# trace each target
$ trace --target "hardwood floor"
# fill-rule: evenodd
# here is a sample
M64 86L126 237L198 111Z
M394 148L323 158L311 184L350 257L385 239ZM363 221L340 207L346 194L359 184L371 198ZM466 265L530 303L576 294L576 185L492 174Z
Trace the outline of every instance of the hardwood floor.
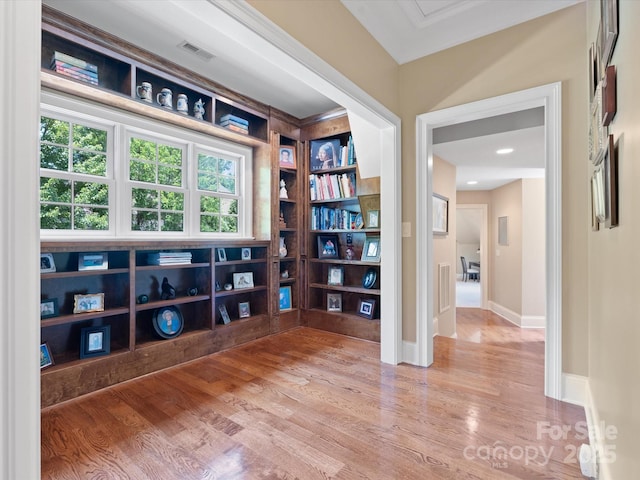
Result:
M391 366L379 363L379 344L306 328L297 328L42 410L42 479L152 479L157 480L230 479L534 479L582 478L575 451L583 441L578 436L585 415L582 408L543 397L544 343L539 331L519 329L496 316L477 309L463 309L458 316L459 340L435 337L435 364L427 369L407 365ZM557 434L561 427L571 428L565 438Z

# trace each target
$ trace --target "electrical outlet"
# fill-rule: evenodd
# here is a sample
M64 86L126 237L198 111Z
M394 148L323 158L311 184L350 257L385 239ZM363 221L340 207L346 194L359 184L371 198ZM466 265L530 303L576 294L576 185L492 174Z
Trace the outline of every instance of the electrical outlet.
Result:
M411 223L409 222L402 222L402 237L406 238L411 237Z

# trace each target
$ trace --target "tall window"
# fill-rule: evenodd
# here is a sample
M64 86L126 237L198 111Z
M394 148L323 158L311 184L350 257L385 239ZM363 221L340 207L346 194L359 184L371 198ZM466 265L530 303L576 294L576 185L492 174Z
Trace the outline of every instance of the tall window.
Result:
M53 99L53 106L43 105L40 129L40 211L42 237L147 237L153 234L153 238L200 237L251 237L251 177L252 149L156 121L132 116L126 113L63 98L44 92L43 97Z

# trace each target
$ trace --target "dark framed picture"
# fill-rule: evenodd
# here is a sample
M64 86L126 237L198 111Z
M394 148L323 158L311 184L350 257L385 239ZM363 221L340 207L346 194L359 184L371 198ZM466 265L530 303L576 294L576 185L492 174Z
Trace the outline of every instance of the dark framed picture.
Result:
M233 273L233 289L241 289L254 288L253 272L241 272L239 273Z
M359 195L358 200L360 205L360 209L364 223L364 228L380 228L380 194L371 194L369 195Z
M284 311L292 310L292 305L291 286L281 286L279 292L279 309L281 312Z
M318 259L338 259L338 235L317 235Z
M358 305L357 314L368 319L374 319L376 299L360 299Z
M56 268L53 256L51 253L41 253L40 272L43 273L51 273L56 272Z
M74 307L73 314L81 313L98 312L104 311L104 293L98 293L94 294L78 294L74 295Z
M57 298L41 300L41 319L55 317L59 316L58 303Z
M218 306L219 313L220 312L222 323L226 325L230 323L231 321L227 310L225 305L223 304L222 304Z
M54 365L54 360L47 342L45 342L40 345L40 365L42 370L50 366Z
M380 262L380 237L371 237L367 236L364 243L362 252L361 261Z
M82 253L78 254L78 271L93 270L104 270L108 269L108 254L105 252L101 253Z
M242 302L238 304L239 319L240 318L247 318L251 316L250 309L250 303L248 302Z
M341 286L344 284L344 267L340 266L330 266L328 270L328 278L327 283L328 285Z
M279 153L279 166L282 168L296 169L296 159L295 150L293 146L280 146Z
M104 325L106 326L86 327L81 329L80 348L80 359L88 358L106 355L110 354L110 325Z
M448 198L434 193L433 196L433 235L448 235Z
M184 327L184 323L182 315L177 306L167 306L154 310L152 321L154 329L161 338L167 339L179 336L182 332Z
M217 258L218 262L225 262L227 261L226 250L223 248L219 248L217 249L216 250L217 254Z
M340 155L341 147L339 139L332 139L334 140L311 141L310 146L311 153L310 160L310 171L331 169L338 166L338 155Z
M604 179L604 203L605 209L604 228L612 228L619 225L618 218L618 190L617 153L613 135L609 135L603 161Z
M332 312L342 312L342 293L327 293L327 311Z
M241 251L241 259L244 260L250 260L251 258L251 248L242 248Z
M377 278L377 270L374 268L369 268L365 273L362 280L362 284L363 288L369 289L373 288L376 282Z

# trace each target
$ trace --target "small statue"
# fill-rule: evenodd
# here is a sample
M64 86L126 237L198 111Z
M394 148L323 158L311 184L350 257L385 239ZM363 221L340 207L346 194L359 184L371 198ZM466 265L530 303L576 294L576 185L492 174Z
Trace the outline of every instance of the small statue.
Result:
M280 193L279 197L284 199L288 199L288 195L284 179L283 178L280 182Z
M284 215L282 211L280 211L279 222L279 227L282 228L287 228L287 226L286 222L284 218Z
M169 283L167 277L164 277L162 282L161 289L161 299L163 300L172 299L176 298L176 293L175 288L171 285Z
M284 279L288 279L289 277L289 273L288 269L285 269L285 270L281 272L281 278Z
M353 246L353 241L352 234L347 234L346 239L347 244L345 252L345 258L348 260L353 260L355 255L355 252Z
M205 110L204 108L204 104L201 98L196 102L195 102L193 111L195 119L200 119L200 120L204 119Z

